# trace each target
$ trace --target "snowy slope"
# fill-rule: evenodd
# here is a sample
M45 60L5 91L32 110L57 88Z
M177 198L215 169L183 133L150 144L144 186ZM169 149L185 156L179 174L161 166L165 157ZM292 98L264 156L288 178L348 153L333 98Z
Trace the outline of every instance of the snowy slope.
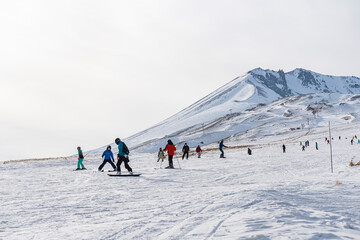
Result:
M144 173L140 178L110 178L104 173L93 171L101 162L100 158L86 158L84 164L90 170L77 172L72 171L78 159L1 164L0 173L0 239L60 239L108 239L261 239L358 239L360 235L360 188L360 167L348 167L350 160L359 161L360 144L350 145L350 137L356 134L359 136L359 122L332 126L335 173L330 174L329 147L323 140L327 135L327 128L306 129L254 139L252 156L246 155L246 148L241 148L235 139L227 141L227 145L239 148L225 149L227 159L218 159L219 151L206 151L200 159L191 156L189 160L179 160L182 170L153 169L158 166L156 154L133 154L130 164L135 170ZM304 151L300 150L299 141L310 140L310 146ZM285 142L288 151L284 154L281 146ZM314 145L315 140L319 143L320 150L315 150ZM340 134L342 139L338 140Z
M262 134L268 134L272 132L270 121L275 122L280 121L284 126L282 131L305 124L309 125L309 119L318 118L310 122L313 127L324 125L329 116L336 114L337 118L332 118L337 122L357 121L356 114L360 109L357 99L360 93L360 79L355 77L339 77L324 75L302 69L296 69L287 73L280 70L276 72L271 70L265 70L257 68L240 77L236 78L227 84L208 95L187 108L162 122L146 130L125 139L132 151L143 152L153 152L164 146L170 137L174 143L182 144L186 142L190 142L190 147L217 142L221 139L243 134L249 131L253 132L261 126L268 131ZM307 109L308 105L317 104L317 102L333 106L332 110L324 104L325 108L320 113L313 116L311 109ZM103 147L90 152L93 153L102 153ZM302 98L290 98L298 95L310 95ZM254 133L253 136L260 136L262 133ZM343 119L344 116L349 116L348 120ZM284 98L284 103L280 100Z

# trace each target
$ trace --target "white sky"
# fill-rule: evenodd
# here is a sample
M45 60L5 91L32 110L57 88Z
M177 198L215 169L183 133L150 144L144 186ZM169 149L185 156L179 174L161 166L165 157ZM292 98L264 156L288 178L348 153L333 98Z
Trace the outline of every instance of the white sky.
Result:
M256 67L288 71L299 67L330 75L352 75L360 77L360 1L341 0L307 1L285 0L281 1L259 0L239 1L216 0L111 1L69 0L55 1L12 0L0 2L0 160L69 155L75 154L78 144L88 151L114 141L116 137L125 138L155 124L176 113L236 77Z

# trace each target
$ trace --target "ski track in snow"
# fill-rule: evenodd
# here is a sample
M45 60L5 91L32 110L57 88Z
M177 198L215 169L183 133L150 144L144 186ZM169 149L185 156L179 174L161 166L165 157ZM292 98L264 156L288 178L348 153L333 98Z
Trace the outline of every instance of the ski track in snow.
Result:
M51 161L2 164L0 176L1 181L0 239L360 239L360 188L360 167L348 167L349 162L360 151L360 144L350 145L350 139L345 140L345 134L349 137L353 134L348 125L342 129L334 129L334 173L330 174L329 147L324 141L325 134L316 131L287 143L287 153L282 153L281 140L274 137L272 144L255 146L252 157L246 154L246 149L225 149L227 158L219 159L219 152L207 152L199 159L192 156L189 160L174 159L175 167L179 160L183 169L166 170L162 169L153 170L158 166L156 154L142 154L131 156L130 165L138 172L144 173L141 177L127 178L112 178L107 176L107 172L96 172L101 160L85 158L84 163L89 170L85 171L72 171L77 161ZM304 152L300 150L299 141L310 140L310 146ZM315 150L315 140L319 143L320 151ZM343 140L336 140L339 133L343 136ZM105 165L105 169L109 169L110 165ZM343 184L336 185L337 180ZM285 135L284 139L292 138ZM355 157L354 162L360 161Z

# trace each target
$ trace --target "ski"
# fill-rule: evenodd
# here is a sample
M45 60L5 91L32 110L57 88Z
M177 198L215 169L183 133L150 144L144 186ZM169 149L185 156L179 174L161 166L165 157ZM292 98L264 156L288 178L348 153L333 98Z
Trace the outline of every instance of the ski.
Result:
M72 171L76 171L87 170L86 168L81 168L83 169L75 169Z

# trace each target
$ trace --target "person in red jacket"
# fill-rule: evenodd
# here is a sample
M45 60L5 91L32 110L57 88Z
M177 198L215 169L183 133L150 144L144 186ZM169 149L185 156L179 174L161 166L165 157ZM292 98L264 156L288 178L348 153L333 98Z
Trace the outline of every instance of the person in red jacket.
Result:
M174 168L173 163L173 157L175 153L176 149L175 145L173 144L171 140L168 140L168 143L165 148L165 149L163 150L168 152L168 156L169 166L165 168L169 169L168 168L172 169Z
M202 151L199 145L198 145L196 149L197 155L198 153L198 158L200 158L201 157L201 153Z

